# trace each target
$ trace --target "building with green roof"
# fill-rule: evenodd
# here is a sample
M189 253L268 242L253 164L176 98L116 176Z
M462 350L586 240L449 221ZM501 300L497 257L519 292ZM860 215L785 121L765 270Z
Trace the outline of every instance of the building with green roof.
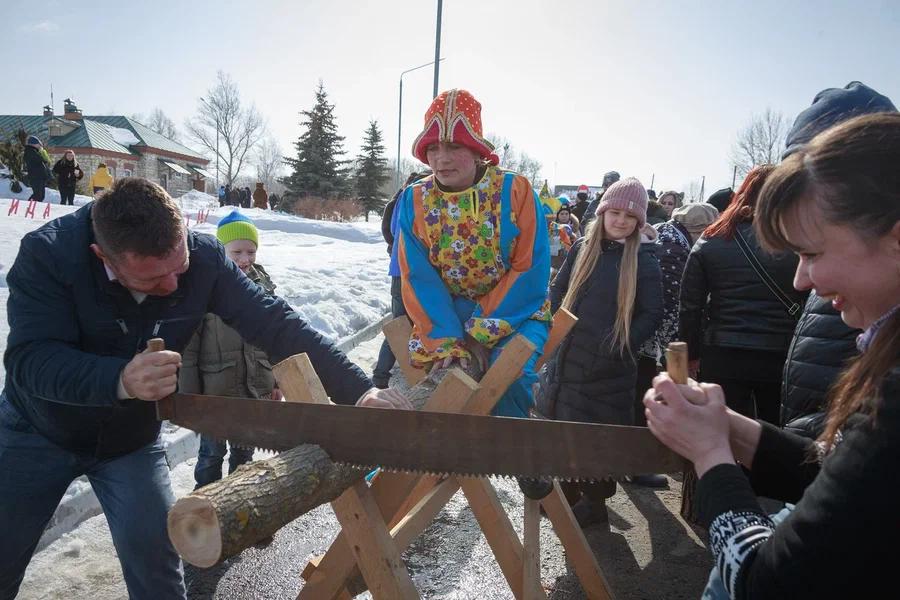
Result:
M47 151L55 161L68 150L72 150L85 173L82 185L86 185L91 176L101 163L105 164L114 178L133 176L144 177L160 184L174 197L193 189L215 193L216 175L207 170L210 160L189 148L152 130L131 118L123 116L86 116L68 98L64 105L64 115L54 115L52 107L45 107L43 115L0 115L0 136L6 137L21 128L29 135L35 135L41 139Z

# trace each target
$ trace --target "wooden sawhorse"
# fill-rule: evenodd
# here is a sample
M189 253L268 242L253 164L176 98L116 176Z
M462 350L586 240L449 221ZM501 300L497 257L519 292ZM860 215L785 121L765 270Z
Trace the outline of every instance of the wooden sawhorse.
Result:
M352 598L347 586L356 576L357 567L375 600L405 600L419 597L400 555L428 526L458 490L462 490L516 600L533 600L547 597L540 581L539 550L540 506L544 508L588 597L603 600L613 597L605 578L558 484L554 482L553 491L539 502L525 498L524 544L519 539L488 478L446 477L380 471L370 484L361 480L331 503L342 529L326 553L310 562L302 572L306 582L297 600L347 600ZM519 337L509 342L479 383L459 370L453 370L443 379L421 410L439 411L487 415L508 387L516 380L535 349L526 339ZM304 363L286 360L277 376L286 396L316 402L328 401L315 374ZM406 317L389 322L383 329L396 356L406 354L410 328ZM576 320L571 314L559 311L544 352L552 352ZM399 362L411 386L424 377L424 372ZM288 394L288 386L322 390L316 394Z

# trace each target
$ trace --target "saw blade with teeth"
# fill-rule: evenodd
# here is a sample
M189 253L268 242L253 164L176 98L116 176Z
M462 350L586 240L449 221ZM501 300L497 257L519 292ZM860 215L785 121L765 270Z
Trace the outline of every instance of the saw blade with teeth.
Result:
M681 472L686 462L663 446L646 428L446 413L287 402L249 398L176 394L157 402L157 416L206 435L229 441L235 445L279 452L304 444L318 444L333 461L364 470L382 469L438 477L460 474L476 477L552 478L567 481L621 480L630 475Z

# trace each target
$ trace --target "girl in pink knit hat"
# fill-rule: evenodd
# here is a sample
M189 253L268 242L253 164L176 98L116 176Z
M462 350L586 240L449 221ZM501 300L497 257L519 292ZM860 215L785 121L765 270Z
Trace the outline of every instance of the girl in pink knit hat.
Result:
M608 187L584 238L574 244L551 286L551 304L554 311L563 306L580 319L557 351L549 360L542 376L537 408L547 416L560 420L627 425L634 425L633 401L636 378L636 353L645 340L653 334L663 315L661 275L654 244L641 244L641 231L646 221L648 194L638 180L628 177ZM564 484L564 490L582 527L607 521L605 499L616 493L615 481L585 484Z

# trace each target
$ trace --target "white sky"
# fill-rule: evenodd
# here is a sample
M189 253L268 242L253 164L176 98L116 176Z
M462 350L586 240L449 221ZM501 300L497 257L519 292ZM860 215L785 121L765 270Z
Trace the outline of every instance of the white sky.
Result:
M900 103L900 3L887 0L846 2L714 1L444 0L439 89L467 88L482 102L485 130L507 137L515 147L539 159L551 184L599 184L605 170L638 177L658 190L676 188L705 174L707 193L731 183L730 147L737 130L753 115L771 106L793 118L824 87L840 87L857 78ZM392 165L396 154L399 72L434 59L436 0L259 2L165 1L135 3L2 0L3 21L8 35L0 107L1 114L38 114L54 86L57 113L70 95L85 113L147 114L158 105L181 127L221 68L236 80L245 99L255 103L285 151L300 134L298 110L311 107L317 80L323 79L350 155L355 154L370 117L379 120ZM431 98L433 73L430 67L404 76L402 155L407 158Z

